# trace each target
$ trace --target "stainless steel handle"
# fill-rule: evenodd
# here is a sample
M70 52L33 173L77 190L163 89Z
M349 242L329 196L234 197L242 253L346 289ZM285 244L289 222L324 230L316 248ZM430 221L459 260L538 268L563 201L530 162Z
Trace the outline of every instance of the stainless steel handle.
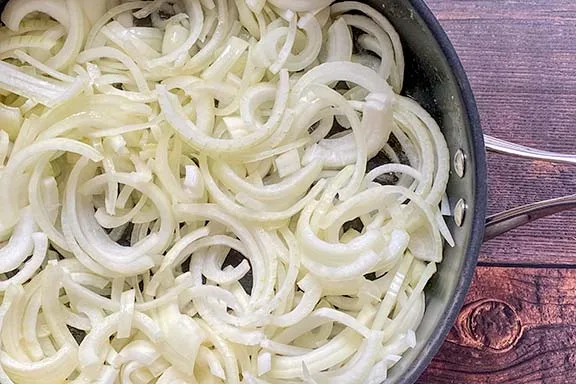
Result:
M566 163L576 165L576 155L570 155L544 151L520 145L486 135L484 135L485 141L486 149L493 152L519 157L538 160L553 162Z
M513 209L488 217L486 224L486 228L484 240L485 242L513 229L538 219L558 213L567 210L576 209L576 194L534 203ZM489 136L485 136L486 149L490 151L513 156L546 161L566 163L576 165L576 155L570 155L544 151L519 145L495 138Z
M516 208L491 216L487 219L484 240L485 242L513 229L538 219L571 209L576 209L576 194L564 197L538 202Z

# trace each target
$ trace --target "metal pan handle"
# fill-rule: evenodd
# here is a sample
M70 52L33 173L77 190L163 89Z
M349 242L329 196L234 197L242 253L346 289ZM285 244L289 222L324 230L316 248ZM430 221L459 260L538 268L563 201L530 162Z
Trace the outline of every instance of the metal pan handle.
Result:
M487 218L484 241L487 241L518 227L538 219L558 213L567 210L576 209L576 195L569 196L543 201L530 204L493 215ZM519 157L554 162L565 163L576 165L576 155L569 155L543 151L519 145L485 135L486 150L494 152Z

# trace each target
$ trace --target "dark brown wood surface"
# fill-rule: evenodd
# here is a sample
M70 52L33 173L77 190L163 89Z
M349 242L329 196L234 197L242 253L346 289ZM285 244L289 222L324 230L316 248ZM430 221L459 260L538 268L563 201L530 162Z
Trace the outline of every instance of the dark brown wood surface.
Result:
M569 212L534 223L488 243L482 249L480 262L465 306L442 349L419 383L576 383L576 212ZM485 132L496 137L539 148L576 154L576 0L428 0L428 4L448 33L467 71L476 96ZM489 212L493 213L529 202L576 193L576 167L535 161L520 160L498 155L489 155Z

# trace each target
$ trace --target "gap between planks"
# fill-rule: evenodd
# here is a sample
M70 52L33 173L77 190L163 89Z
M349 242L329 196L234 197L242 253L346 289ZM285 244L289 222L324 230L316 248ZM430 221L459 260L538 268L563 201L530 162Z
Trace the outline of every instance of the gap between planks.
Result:
M574 263L529 263L501 262L480 261L477 263L477 267L496 268L506 268L529 269L576 269L576 259Z

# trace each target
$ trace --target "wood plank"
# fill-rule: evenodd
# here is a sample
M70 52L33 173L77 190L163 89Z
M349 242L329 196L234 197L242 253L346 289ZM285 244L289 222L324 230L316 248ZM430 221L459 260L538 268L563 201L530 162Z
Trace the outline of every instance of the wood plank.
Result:
M576 269L549 269L480 267L476 272L473 286L469 292L466 305L442 349L418 383L424 384L459 383L576 383Z
M446 30L460 56L468 74L476 96L485 132L500 138L539 148L576 154L576 103L573 98L576 93L576 45L572 37L576 35L576 2L569 0L540 0L518 1L496 0L427 0L428 4ZM489 212L493 213L529 202L576 193L576 167L515 159L498 155L489 155ZM546 219L517 230L485 245L480 260L486 263L549 264L576 264L576 213L572 212Z

